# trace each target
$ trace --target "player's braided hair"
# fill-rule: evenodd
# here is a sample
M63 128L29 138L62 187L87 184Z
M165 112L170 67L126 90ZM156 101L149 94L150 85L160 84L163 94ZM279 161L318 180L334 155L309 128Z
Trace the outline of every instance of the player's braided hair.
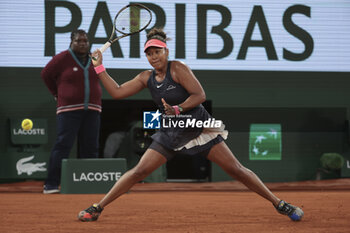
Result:
M166 33L162 30L164 29L158 28L154 28L150 30L147 35L147 40L146 42L152 39L157 39L165 43L168 39Z

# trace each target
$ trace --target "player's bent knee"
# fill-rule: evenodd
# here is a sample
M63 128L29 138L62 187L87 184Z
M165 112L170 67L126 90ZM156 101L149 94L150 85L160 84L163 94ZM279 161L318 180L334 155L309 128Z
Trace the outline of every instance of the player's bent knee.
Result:
M140 181L147 177L149 174L149 172L145 169L140 168L136 167L135 168L131 170L131 174L134 178L135 179L138 181Z
M227 170L228 173L234 178L238 180L239 180L245 177L251 171L240 164L232 164Z

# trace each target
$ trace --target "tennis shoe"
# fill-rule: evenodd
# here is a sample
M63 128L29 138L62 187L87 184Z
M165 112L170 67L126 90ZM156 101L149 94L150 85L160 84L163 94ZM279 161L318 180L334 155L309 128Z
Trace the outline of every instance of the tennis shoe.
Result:
M276 209L280 214L287 215L291 220L296 221L300 221L302 218L304 214L304 213L301 208L294 206L282 200L281 200L277 206L275 206Z
M93 205L86 209L82 211L78 214L78 219L81 221L85 222L96 221L100 215L103 210L98 204L93 204Z
M43 194L51 194L60 193L60 190L58 186L46 185L44 185L43 190Z

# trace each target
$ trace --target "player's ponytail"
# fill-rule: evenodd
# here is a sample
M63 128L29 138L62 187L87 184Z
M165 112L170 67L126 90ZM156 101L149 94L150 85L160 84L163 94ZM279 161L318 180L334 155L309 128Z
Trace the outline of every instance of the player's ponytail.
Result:
M168 39L166 34L163 30L163 29L158 28L154 28L150 30L147 35L147 41L148 41L152 39L157 39L165 43Z

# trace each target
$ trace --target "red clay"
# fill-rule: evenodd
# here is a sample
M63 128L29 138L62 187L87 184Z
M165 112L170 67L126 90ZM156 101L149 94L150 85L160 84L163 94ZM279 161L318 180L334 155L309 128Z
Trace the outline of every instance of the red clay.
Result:
M106 232L125 232L193 233L197 232L212 233L245 232L261 233L268 232L282 232L333 233L350 232L350 191L345 184L344 190L327 190L327 184L323 190L318 184L319 190L311 191L274 191L279 197L303 208L305 215L301 222L292 222L288 217L278 214L271 204L252 192L244 191L225 190L223 187L235 186L242 187L234 182L217 183L215 188L215 183L190 184L138 184L130 193L126 194L106 208L97 222L78 222L77 217L78 212L102 198L103 194L60 194L46 195L36 192L12 192L8 191L0 193L1 218L0 225L0 232L10 233L15 232L35 233L48 232ZM191 184L194 190L200 189L203 191L190 191ZM277 187L286 186L287 183L275 185ZM0 190L7 186L2 184ZM336 179L333 183L340 183Z

